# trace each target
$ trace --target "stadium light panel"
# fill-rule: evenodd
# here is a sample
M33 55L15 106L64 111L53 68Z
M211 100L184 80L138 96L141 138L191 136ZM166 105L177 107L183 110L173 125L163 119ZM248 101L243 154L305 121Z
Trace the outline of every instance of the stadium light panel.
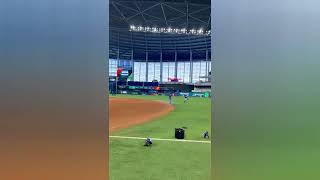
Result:
M153 27L152 30L153 32L157 32L157 28Z
M180 29L178 28L170 28L172 27L164 28L165 27L161 28L153 27L152 28L147 26L147 27L131 25L130 24L129 31L141 32L145 32L162 33L167 33L184 34L201 35L211 35L211 30L205 31L201 28L197 30L195 29L188 30L185 28Z

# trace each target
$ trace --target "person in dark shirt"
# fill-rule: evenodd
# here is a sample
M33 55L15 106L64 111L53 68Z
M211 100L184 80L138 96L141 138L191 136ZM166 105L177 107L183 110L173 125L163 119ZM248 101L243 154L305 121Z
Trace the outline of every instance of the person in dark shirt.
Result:
M209 138L209 132L207 131L205 131L203 135L204 138Z
M184 102L185 104L188 100L188 95L186 94L182 95L184 96Z
M152 144L152 140L149 138L148 137L145 141L144 147L145 146L151 146Z
M168 97L169 95L169 104L172 104L172 98L173 94L171 93L169 93Z

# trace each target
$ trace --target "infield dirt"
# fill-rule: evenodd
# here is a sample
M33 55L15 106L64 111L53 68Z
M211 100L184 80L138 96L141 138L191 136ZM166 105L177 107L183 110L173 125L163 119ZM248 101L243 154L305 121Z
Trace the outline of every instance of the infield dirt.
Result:
M165 115L174 110L174 106L164 102L139 99L125 98L115 98L109 97L109 133L116 131L123 128L127 128L131 126L141 124L147 122Z

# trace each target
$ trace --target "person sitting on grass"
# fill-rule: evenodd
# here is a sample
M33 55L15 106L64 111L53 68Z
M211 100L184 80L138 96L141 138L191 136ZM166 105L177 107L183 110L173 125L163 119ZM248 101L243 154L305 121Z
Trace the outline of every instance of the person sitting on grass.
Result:
M209 138L209 132L207 131L205 131L203 135L204 138Z
M152 144L152 140L149 138L148 137L145 141L144 147L145 146L151 146Z

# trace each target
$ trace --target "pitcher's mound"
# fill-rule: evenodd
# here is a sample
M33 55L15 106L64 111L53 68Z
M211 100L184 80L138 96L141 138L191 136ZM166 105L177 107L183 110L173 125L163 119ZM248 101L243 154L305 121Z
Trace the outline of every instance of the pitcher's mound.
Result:
M140 99L122 98L109 98L109 132L113 132L116 130L129 127L133 125L141 124L143 123L162 116L167 114L175 108L171 105L163 102L158 101L144 100Z

